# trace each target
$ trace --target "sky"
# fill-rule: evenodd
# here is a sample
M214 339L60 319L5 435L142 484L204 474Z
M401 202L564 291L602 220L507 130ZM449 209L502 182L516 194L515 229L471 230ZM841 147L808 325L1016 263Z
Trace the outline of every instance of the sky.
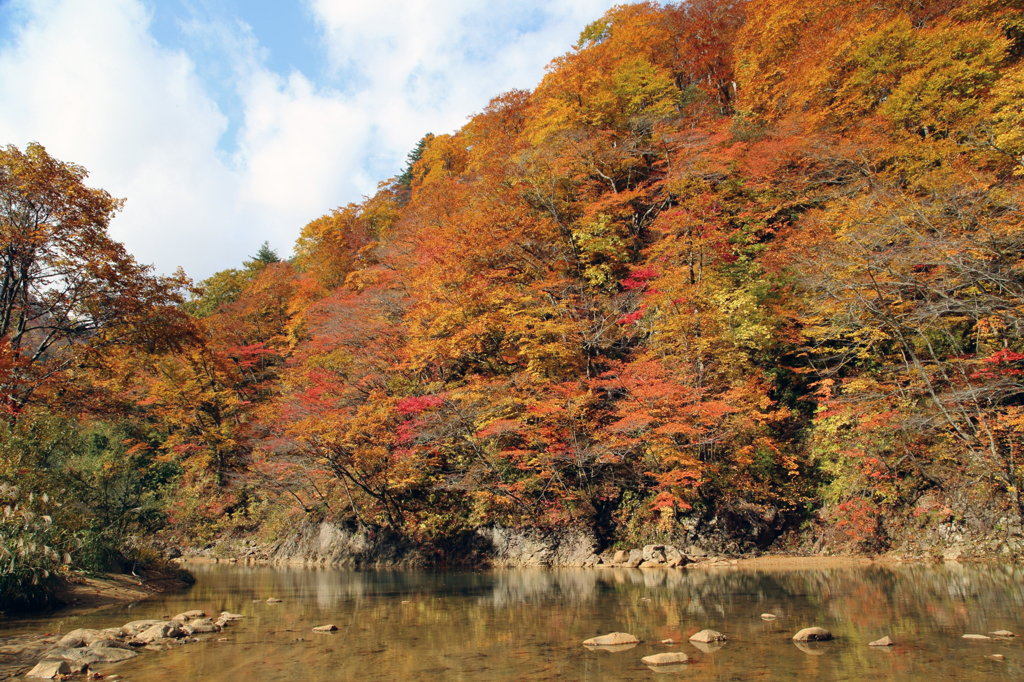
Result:
M302 227L316 217L375 192L377 183L401 172L407 155L424 133L453 133L494 97L515 88L535 88L549 61L571 49L582 29L616 2L599 0L0 0L0 145L39 142L57 159L82 165L91 172L87 183L128 201L109 229L140 261L167 275L180 265L197 281L225 268L237 267L265 241L287 258Z

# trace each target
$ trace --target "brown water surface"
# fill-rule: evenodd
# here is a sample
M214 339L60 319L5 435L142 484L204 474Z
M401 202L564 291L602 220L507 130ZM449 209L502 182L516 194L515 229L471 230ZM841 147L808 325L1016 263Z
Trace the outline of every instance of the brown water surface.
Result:
M876 566L806 570L722 569L677 571L613 569L509 570L478 573L418 572L378 572L191 564L198 583L186 591L82 616L0 621L0 637L26 632L65 632L78 627L109 627L144 618L158 618L191 609L240 612L247 617L207 640L162 652L145 651L136 659L100 669L127 682L185 681L484 680L807 680L958 681L1024 679L1024 649L1020 638L965 641L961 635L1006 629L1024 635L1024 570L1013 566ZM630 632L642 641L633 648L614 652L589 650L580 645L584 639L614 631ZM658 673L641 663L642 656L670 651L687 653L691 663ZM795 631L816 624L835 634L833 642L798 647L790 640ZM686 638L704 628L717 629L729 638L721 649L694 646ZM866 643L888 635L898 644L892 648L868 647ZM310 628L331 622L339 627L334 634L315 634ZM760 619L763 611L777 614L775 622ZM985 657L1002 653L1003 662ZM283 603L266 604L271 596Z

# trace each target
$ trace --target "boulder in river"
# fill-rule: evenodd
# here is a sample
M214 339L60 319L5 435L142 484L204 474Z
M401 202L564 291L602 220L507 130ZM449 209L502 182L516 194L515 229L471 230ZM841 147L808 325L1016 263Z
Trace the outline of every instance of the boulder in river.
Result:
M150 627L136 636L136 639L145 643L151 643L157 639L177 638L185 636L185 633L176 621L168 621L159 623Z
M206 618L206 613L201 610L191 610L179 614L170 619L183 623L185 623L195 619Z
M622 564L628 561L629 557L629 553L624 550L617 550L614 555L612 561L615 564Z
M775 614L767 613L762 613L760 617L763 620L768 621L772 621L777 619L777 616Z
M71 669L67 662L62 660L45 659L37 664L32 670L27 673L27 677L50 679L63 675L71 674Z
M125 642L113 640L99 640L89 645L89 648L94 649L114 649L131 650L131 646Z
M961 636L963 639L974 640L991 640L991 637L985 635L977 634L965 634Z
M105 631L89 629L76 629L66 634L58 641L58 646L70 648L76 648L89 645L96 641L113 639L114 637Z
M726 638L722 633L709 629L705 629L689 637L690 642L708 643L717 642L726 640Z
M639 640L634 636L628 633L614 632L609 634L592 638L584 641L584 646L614 646L639 643Z
M182 628L187 634L208 634L218 632L222 629L221 625L213 622L210 618L199 618L185 624Z
M313 632L324 633L333 632L338 630L337 626L333 624L328 624L312 628Z
M684 663L688 663L688 657L685 653L675 652L670 653L664 653L647 656L642 658L642 662L650 666L672 665Z
M990 633L990 634L997 637L1005 637L1007 638L1016 636L1013 632L1006 630L998 630Z
M73 663L91 664L96 663L111 663L123 661L138 656L137 651L115 648L100 648L86 647L84 648L57 648L47 652L46 656L51 659L58 659Z
M164 622L166 621L152 620L138 620L126 624L121 629L125 636L133 637L147 630L153 626Z
M884 647L893 646L894 642L890 639L889 635L882 638L871 642L870 641L869 646Z
M628 560L623 564L629 568L637 568L644 561L642 550L631 550Z
M832 634L826 629L818 627L809 627L801 630L793 636L793 640L798 642L821 641L827 641L832 639Z
M241 614L233 614L229 612L225 611L220 613L220 618L225 620L230 621L240 620L245 618L245 616Z
M272 604L281 603L282 601L281 599L273 598L268 598L265 603Z

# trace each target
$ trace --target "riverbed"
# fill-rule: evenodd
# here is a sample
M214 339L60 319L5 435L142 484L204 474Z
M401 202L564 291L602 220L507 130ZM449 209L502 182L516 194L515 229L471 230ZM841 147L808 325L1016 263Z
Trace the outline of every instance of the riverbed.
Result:
M0 620L0 638L28 632L62 633L77 628L112 628L133 620L157 619L193 609L239 612L247 617L202 641L97 668L126 682L155 682L169 679L233 682L359 680L663 680L881 680L898 681L1024 679L1022 637L967 640L961 636L1005 630L1024 635L1024 570L1017 566L965 565L850 566L816 569L730 567L686 570L625 568L501 570L486 572L367 571L193 563L197 583L188 589L87 614ZM620 651L589 650L580 644L587 638L616 631L632 633L641 643ZM667 672L652 670L640 660L646 655L669 652L685 652L691 662ZM800 646L790 640L795 632L811 625L831 630L834 641ZM689 643L688 636L707 627L725 634L729 640L720 648ZM896 646L870 648L867 643L888 635ZM336 633L313 633L313 626L336 624ZM775 614L776 620L762 620L761 613Z

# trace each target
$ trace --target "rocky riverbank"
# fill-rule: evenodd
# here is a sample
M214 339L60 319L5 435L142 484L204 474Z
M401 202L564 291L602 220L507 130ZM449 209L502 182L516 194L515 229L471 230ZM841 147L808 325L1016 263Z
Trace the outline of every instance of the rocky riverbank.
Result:
M797 542L780 542L763 551L756 548L743 552L738 548L700 537L687 544L669 544L620 549L601 549L598 539L587 530L573 529L512 528L488 525L442 543L424 544L384 531L360 531L328 522L303 524L283 540L272 544L248 539L226 539L202 548L167 548L171 555L188 559L311 566L335 566L356 569L393 568L448 568L471 569L546 566L554 567L619 566L644 568L728 565L783 563L803 557L812 562L838 556L840 561L854 561L867 557L890 561L917 561L1012 560L1017 554L1007 555L1005 543L989 549L990 544L965 542L958 535L952 552L946 543L927 544L926 540L938 537L923 535L916 544L904 543L886 553L857 552L850 548L802 539Z
M245 617L241 615L223 612L214 620L201 611L187 611L168 620L141 620L130 622L120 627L100 630L76 629L62 636L55 636L46 634L21 636L6 640L0 648L0 679L7 679L24 675L28 678L51 679L64 679L69 676L88 676L99 680L104 676L94 669L136 657L144 650L159 651L215 637L232 622Z

